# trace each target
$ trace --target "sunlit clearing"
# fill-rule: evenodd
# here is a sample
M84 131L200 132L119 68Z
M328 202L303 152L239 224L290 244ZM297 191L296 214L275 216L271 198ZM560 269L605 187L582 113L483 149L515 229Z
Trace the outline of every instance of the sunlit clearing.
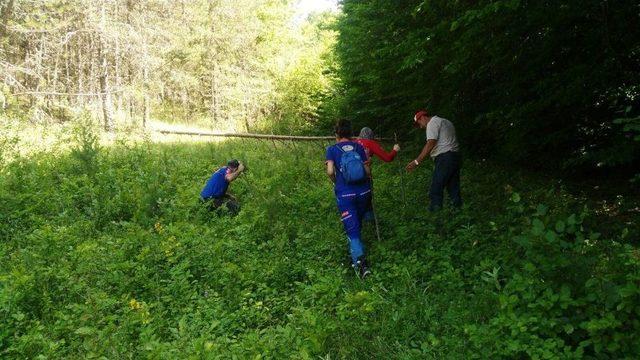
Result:
M294 23L297 25L301 24L310 14L315 12L332 11L338 11L338 4L337 0L300 0L296 7L297 8L296 13L294 17Z

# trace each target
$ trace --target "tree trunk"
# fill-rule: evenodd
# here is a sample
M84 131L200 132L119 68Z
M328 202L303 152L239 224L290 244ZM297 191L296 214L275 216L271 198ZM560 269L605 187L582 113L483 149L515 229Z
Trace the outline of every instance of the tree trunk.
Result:
M105 131L113 131L113 115L112 102L110 90L108 84L108 65L106 57L104 54L104 51L101 51L102 63L102 70L101 74L99 78L100 84L100 88L102 103L104 126Z
M144 89L143 110L143 121L142 125L144 129L149 121L150 113L150 109L149 86L149 74L148 67L146 59L143 66L143 80L144 84L143 85Z
M335 136L301 136L279 135L263 134L241 133L219 133L209 132L187 131L160 130L157 132L167 135L184 135L197 136L220 137L230 137L245 138L269 140L274 140L307 141L328 141L335 140Z
M243 99L243 103L242 108L246 131L248 132L252 131L250 129L249 118L249 114L247 110L247 100L245 96Z
M118 90L120 90L122 86L121 66L120 57L120 35L118 34L115 40L115 46L114 67L115 65L114 73L116 88ZM117 110L116 108L117 113L121 113L123 105L123 97L120 95L116 96ZM115 19L119 21L119 5L117 0L115 2Z
M4 38L6 36L7 32L7 26L8 22L12 15L14 0L9 0L7 4L2 8L1 16L0 33L0 40Z
M213 66L211 78L211 110L213 121L214 129L218 124L218 117L217 84L217 68L215 64Z
M113 112L111 95L108 80L108 63L107 54L108 52L105 39L106 9L105 1L104 0L101 7L100 38L99 56L101 63L101 69L99 78L102 103L104 126L104 131L113 131L114 126L113 121Z
M77 92L80 93L84 91L84 67L82 61L81 53L80 53L79 49L76 49L76 58L77 63L76 65L78 74L77 85ZM81 105L83 105L83 100L79 98L75 98L75 104L76 106ZM91 54L89 58L92 63L92 58Z
M70 55L69 51L69 47L67 43L66 42L64 47L65 67L65 92L70 93L71 91L70 84L71 86L70 69L70 63L69 59ZM71 106L71 98L69 95L67 98L67 105Z
M142 127L145 129L149 121L150 113L150 99L149 94L150 90L149 77L149 51L146 37L146 33L143 37L143 57L142 62L143 88L143 116Z

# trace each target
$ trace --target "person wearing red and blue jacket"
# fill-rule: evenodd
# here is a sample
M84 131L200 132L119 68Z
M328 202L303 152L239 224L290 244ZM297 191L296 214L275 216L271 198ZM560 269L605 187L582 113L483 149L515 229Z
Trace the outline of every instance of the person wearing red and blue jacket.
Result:
M393 161L400 150L399 144L394 144L393 148L390 152L386 152L378 142L374 138L374 133L372 129L368 127L363 127L357 140L356 141L364 147L368 157L372 159L374 155L385 162L389 162ZM375 217L373 207L373 200L372 200L367 211L364 216L365 221L374 221Z
M370 159L375 155L380 159L385 162L390 162L394 160L397 154L400 150L399 144L394 144L393 148L390 152L386 152L378 142L374 138L374 133L372 129L368 127L363 127L360 132L358 139L356 141L362 145L365 149Z
M238 214L240 207L235 197L227 193L228 188L230 183L234 181L245 169L244 165L237 160L234 159L229 161L226 166L221 167L213 173L211 177L207 181L200 195L202 203L208 204L210 210L217 210L224 204L232 215Z
M334 192L342 223L349 242L352 265L358 276L363 279L369 272L365 258L365 251L361 236L362 219L368 209L371 199L371 189L369 159L363 146L351 139L352 131L350 122L346 120L339 120L335 127L336 144L329 146L326 151L326 173L334 184ZM341 162L346 159L350 162L359 161L364 173L361 179L357 181L349 181L349 174L345 173L346 165ZM346 154L350 152L356 153Z

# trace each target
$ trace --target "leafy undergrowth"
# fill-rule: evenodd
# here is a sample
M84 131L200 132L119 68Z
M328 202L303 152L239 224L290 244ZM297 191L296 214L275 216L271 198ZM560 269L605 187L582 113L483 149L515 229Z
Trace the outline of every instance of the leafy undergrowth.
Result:
M470 162L465 165L462 186L466 203L463 211L428 214L426 208L429 167L421 167L415 174L399 176L399 164L374 164L376 203L382 239L378 241L371 225L364 229L373 274L362 283L347 266L347 245L340 226L329 182L323 172L323 145L243 141L208 144L162 144L118 142L115 146L100 148L87 132L71 152L42 153L6 164L0 178L0 355L5 358L323 358L328 359L381 358L625 358L639 354L640 255L622 230L607 240L597 234L597 221L562 191L522 185L506 186L506 174ZM230 187L241 201L243 211L235 218L214 216L200 208L197 199L202 185L214 167L233 157L245 160L250 170Z

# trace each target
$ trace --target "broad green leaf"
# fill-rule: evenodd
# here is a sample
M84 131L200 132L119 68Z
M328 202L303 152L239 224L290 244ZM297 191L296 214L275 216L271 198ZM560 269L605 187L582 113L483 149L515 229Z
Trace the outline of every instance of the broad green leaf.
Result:
M535 235L540 235L544 232L545 228L545 226L543 222L540 219L536 218L532 220L532 233Z
M546 230L548 231L545 234L545 239L550 242L553 242L557 240L557 235L554 231L550 230Z

